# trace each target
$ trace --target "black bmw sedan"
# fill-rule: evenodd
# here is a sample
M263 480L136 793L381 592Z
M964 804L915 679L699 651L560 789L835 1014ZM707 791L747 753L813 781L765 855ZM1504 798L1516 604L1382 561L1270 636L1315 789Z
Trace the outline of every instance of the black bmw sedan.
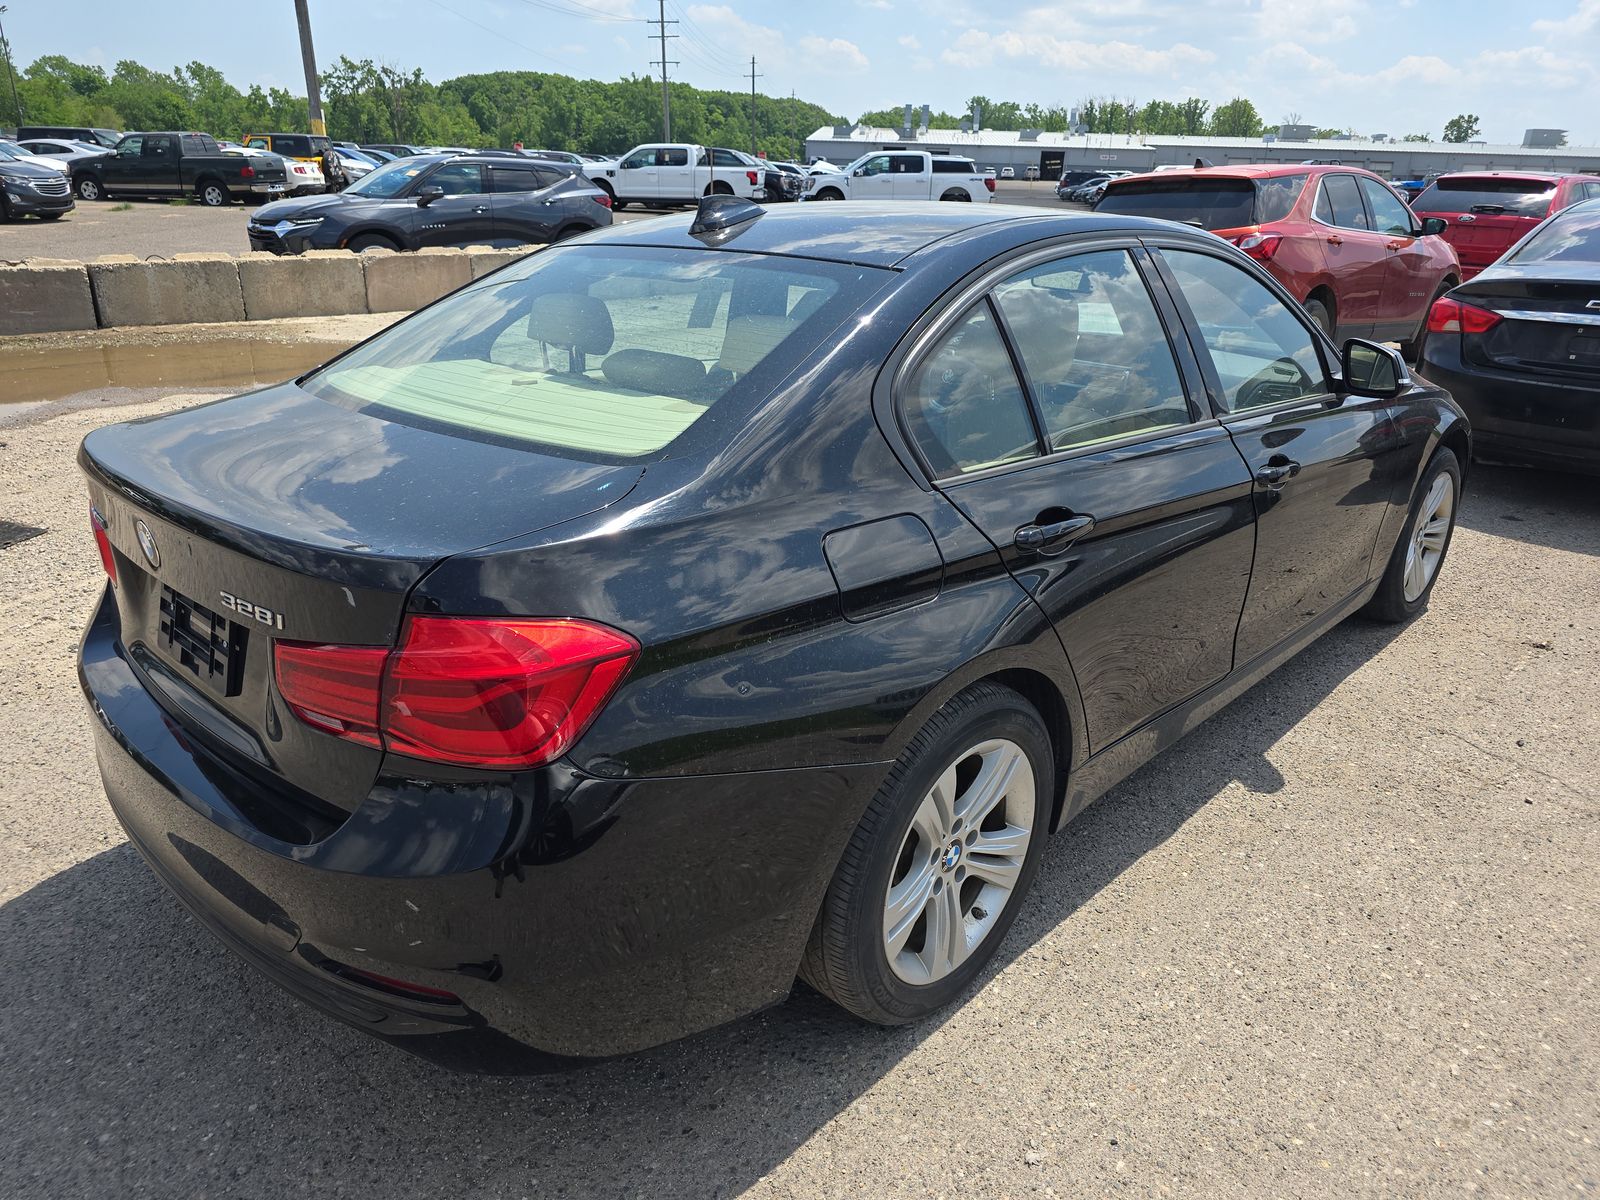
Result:
M251 249L289 255L313 249L372 249L413 250L428 246L517 245L558 241L611 223L610 196L584 178L554 164L486 155L415 155L375 169L339 193L276 201L256 209L246 227Z
M866 1021L910 1022L961 996L1005 937L1038 869L1045 839L1122 778L1350 614L1404 621L1424 609L1448 547L1470 447L1467 423L1445 393L1412 378L1392 350L1356 341L1338 353L1285 292L1243 254L1205 233L1157 221L984 206L854 204L774 210L714 197L700 211L585 235L486 276L291 384L89 434L80 453L107 584L82 641L80 670L107 794L135 847L209 929L272 978L326 1012L423 1055L479 1068L631 1052L782 1001L798 975Z
M1600 475L1600 199L1568 207L1547 218L1498 261L1432 305L1420 354L1419 373L1448 389L1472 419L1480 458Z

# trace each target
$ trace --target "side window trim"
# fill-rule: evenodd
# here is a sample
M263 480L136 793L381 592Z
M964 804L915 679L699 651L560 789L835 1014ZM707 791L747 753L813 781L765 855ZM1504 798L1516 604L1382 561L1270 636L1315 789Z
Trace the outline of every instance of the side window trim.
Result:
M1327 390L1233 413L1225 411L1221 401L1224 391L1209 349L1203 342L1194 346L1194 333L1198 328L1198 321L1162 252L1168 248L1212 257L1236 266L1228 256L1214 252L1209 248L1186 243L1160 241L1151 244L1163 281L1183 319L1191 345L1198 359L1210 394L1212 410L1223 423L1251 418L1260 414L1326 406L1341 395L1333 388L1334 374L1329 368L1328 347L1320 330L1302 314L1298 305L1272 280L1268 288L1284 305L1287 312L1309 334L1318 356Z

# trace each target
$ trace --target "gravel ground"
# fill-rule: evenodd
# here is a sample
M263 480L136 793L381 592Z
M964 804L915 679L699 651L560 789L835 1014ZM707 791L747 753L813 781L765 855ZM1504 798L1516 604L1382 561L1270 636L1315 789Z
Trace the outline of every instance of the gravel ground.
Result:
M100 792L73 670L74 642L101 581L72 452L93 425L193 402L193 395L111 408L89 396L93 409L40 413L0 434L1 517L47 531L0 554L0 849L0 1177L5 1195L34 1197L241 1196L1249 1196L1582 1196L1600 1187L1600 992L1595 979L1600 920L1600 707L1600 493L1590 481L1480 467L1430 612L1402 629L1347 622L1100 802L1050 845L1038 884L983 988L940 1020L892 1032L858 1025L803 988L784 1006L681 1044L555 1077L504 1080L453 1076L343 1028L266 985L190 920L128 848Z

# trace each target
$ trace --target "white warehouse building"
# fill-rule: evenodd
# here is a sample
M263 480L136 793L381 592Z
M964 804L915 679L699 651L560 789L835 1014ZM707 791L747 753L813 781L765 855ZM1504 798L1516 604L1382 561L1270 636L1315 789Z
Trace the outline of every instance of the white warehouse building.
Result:
M1380 137L1300 140L1190 136L1075 134L1036 131L920 129L907 138L902 130L856 125L822 126L806 139L806 161L822 158L841 166L872 150L919 149L970 157L981 167L1012 168L1019 179L1030 166L1038 169L1040 179L1058 179L1063 171L1106 170L1144 171L1167 165L1192 166L1198 158L1217 166L1265 163L1335 162L1368 169L1390 179L1412 179L1449 171L1490 169L1600 174L1600 148L1403 142Z

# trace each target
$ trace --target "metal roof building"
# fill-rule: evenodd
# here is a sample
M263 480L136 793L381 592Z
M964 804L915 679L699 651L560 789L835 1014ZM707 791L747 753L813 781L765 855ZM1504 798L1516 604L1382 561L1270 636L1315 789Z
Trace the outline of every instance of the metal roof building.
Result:
M1064 170L1111 169L1142 171L1165 165L1192 165L1197 157L1219 166L1250 163L1295 163L1312 160L1364 167L1390 179L1420 178L1430 173L1472 169L1512 169L1600 174L1600 147L1535 147L1478 143L1414 143L1366 138L1293 141L1197 136L1074 134L1033 131L923 129L905 138L901 130L863 126L821 126L806 140L807 161L820 157L841 165L876 149L923 149L972 157L980 166L1013 167L1020 178L1028 166L1039 167L1041 179L1054 179Z

